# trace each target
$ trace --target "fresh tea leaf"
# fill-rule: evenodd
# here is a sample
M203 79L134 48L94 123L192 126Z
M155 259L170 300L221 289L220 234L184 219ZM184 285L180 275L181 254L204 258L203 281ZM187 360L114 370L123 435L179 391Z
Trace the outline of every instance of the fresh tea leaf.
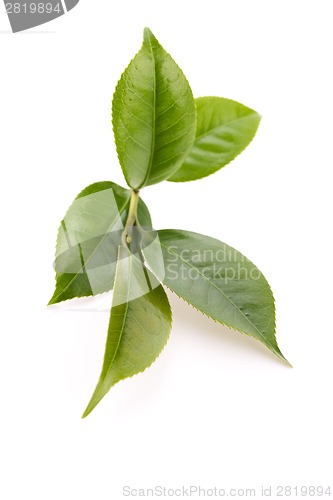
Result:
M164 265L164 271L163 283L186 301L211 318L231 328L247 334L259 340L281 359L286 361L277 344L275 336L275 311L274 300L270 287L262 273L245 257L241 253L224 243L210 237L191 232L179 230L163 230L158 232L159 244L163 253ZM152 244L142 249L149 268L155 273L156 261L154 247ZM160 278L160 265L155 274Z
M197 113L197 129L195 142L188 156L181 167L168 179L170 181L181 182L199 179L210 175L226 165L245 149L252 140L257 130L261 118L259 114L253 110L235 101L219 97L202 97L196 99Z
M195 104L190 87L183 73L168 53L164 50L150 30L145 28L143 46L124 72L118 84L114 95L112 109L114 134L119 160L128 185L134 189L160 182L171 176L182 164L190 150L195 138L196 120Z
M127 219L130 202L130 191L125 189L114 183L106 181L93 184L84 189L77 197L67 212L59 228L56 249L55 267L56 275L56 288L49 304L53 304L76 297L94 295L111 290L113 286L118 250L124 225ZM141 199L138 208L138 219L142 226L151 227L151 219L147 208Z
M91 412L110 389L114 385L121 380L143 371L153 363L163 349L168 339L171 327L171 311L168 299L162 287L151 273L143 266L141 262L124 247L120 247L110 320L103 367L98 384L83 416L84 418Z

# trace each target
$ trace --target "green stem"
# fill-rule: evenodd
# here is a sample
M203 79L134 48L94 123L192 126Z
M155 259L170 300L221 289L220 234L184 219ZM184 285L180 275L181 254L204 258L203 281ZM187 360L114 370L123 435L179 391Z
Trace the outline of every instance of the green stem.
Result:
M128 245L131 241L131 232L137 218L137 211L139 199L139 191L135 190L131 190L131 197L129 210L127 219L126 223L122 237L123 244Z

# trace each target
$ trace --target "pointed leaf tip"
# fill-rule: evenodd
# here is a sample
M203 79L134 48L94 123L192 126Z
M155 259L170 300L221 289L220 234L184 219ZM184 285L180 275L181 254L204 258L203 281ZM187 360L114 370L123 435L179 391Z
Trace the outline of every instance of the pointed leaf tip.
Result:
M149 27L145 27L144 30L144 38L148 37L152 37L155 38L154 34L152 32Z
M278 351L274 352L279 359L285 363L288 367L293 368L293 366L285 357L279 349Z

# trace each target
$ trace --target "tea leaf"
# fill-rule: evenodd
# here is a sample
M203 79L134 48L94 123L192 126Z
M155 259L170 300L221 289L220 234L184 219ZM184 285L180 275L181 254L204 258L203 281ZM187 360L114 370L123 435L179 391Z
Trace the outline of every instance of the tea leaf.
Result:
M143 46L124 72L118 84L114 95L112 109L114 134L119 160L128 185L134 189L160 182L169 177L180 167L190 150L195 138L196 118L195 105L191 90L185 76L170 55L163 49L150 30L145 28Z
M163 349L168 339L171 327L171 309L166 295L162 287L156 279L128 249L120 246L110 320L107 339L103 366L99 381L91 399L83 415L84 418L91 412L110 389L114 385L121 380L143 371L153 363Z
M286 361L277 344L275 336L275 312L274 299L269 285L260 271L245 257L241 253L224 243L210 237L191 232L179 230L162 230L158 232L159 244L163 253L164 265L163 276L160 275L161 271L153 244L147 245L143 250L146 261L151 270L161 279L165 285L186 301L211 318L234 329L247 334L259 340L281 359Z
M255 135L261 119L260 115L253 110L235 101L218 97L202 97L196 99L197 113L197 129L195 142L188 156L181 167L168 179L170 181L181 182L199 179L210 175L226 165L245 149L252 140Z

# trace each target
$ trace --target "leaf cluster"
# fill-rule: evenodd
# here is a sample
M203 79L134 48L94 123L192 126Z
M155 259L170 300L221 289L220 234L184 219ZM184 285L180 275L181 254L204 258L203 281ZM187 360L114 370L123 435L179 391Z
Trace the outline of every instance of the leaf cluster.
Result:
M154 230L148 209L140 197L140 189L163 181L176 182L192 181L213 174L234 159L253 139L260 121L260 114L236 101L219 97L201 97L194 99L191 89L182 71L160 44L150 30L146 27L142 46L120 78L114 94L112 106L112 121L116 147L120 164L129 190L109 181L99 182L86 187L76 198L61 222L58 233L55 262L56 286L49 305L77 297L96 295L114 289L103 365L99 381L83 416L87 416L117 382L144 370L154 362L167 342L171 327L171 310L164 286L214 320L253 337L260 341L282 360L286 361L277 344L275 334L275 312L274 299L268 283L257 267L239 252L226 244L207 236L183 230Z

